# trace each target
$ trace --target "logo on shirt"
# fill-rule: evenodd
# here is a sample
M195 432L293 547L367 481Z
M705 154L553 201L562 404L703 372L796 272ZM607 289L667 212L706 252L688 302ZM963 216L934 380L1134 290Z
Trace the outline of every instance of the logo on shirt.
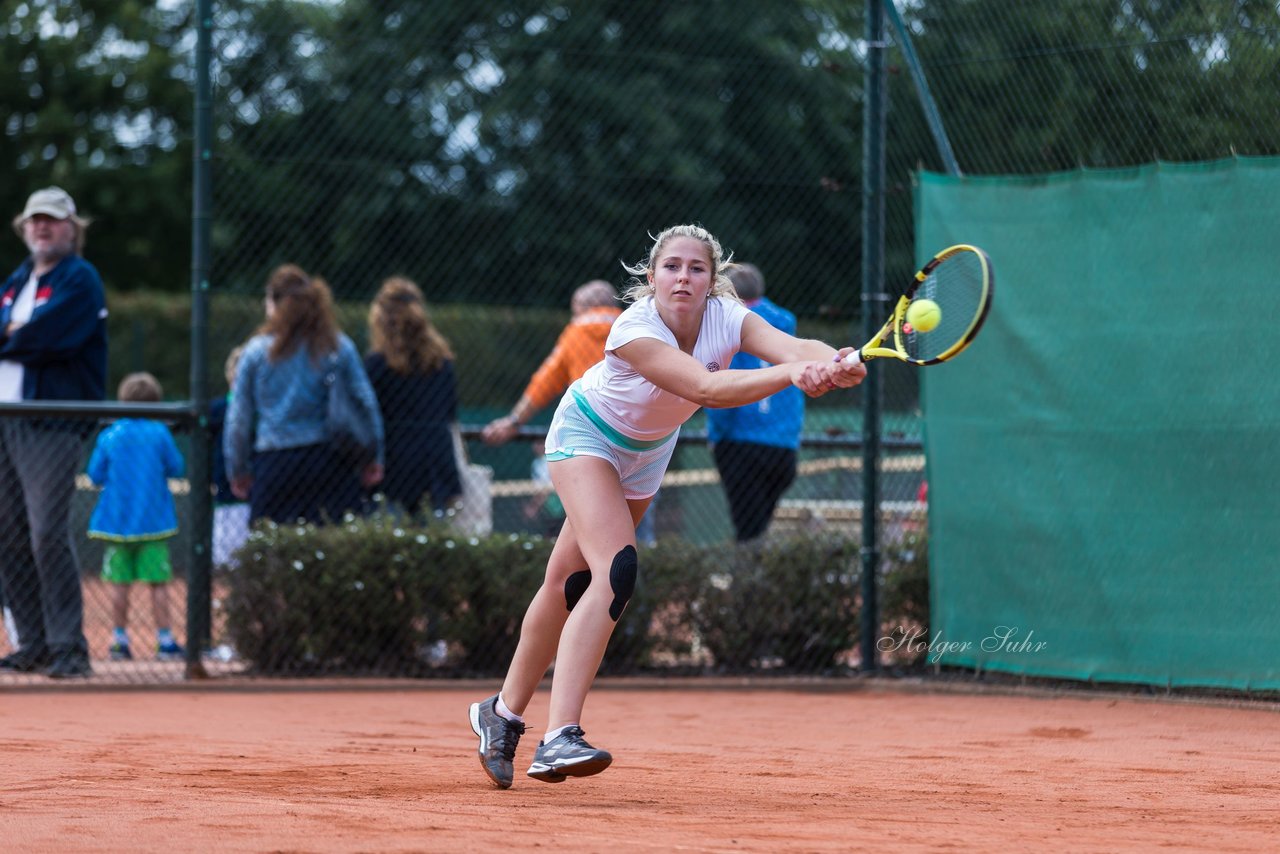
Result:
M705 366L708 371L713 372L719 371L721 369L721 365L716 361L710 361Z
M47 302L52 296L52 287L48 285L44 285L37 289L34 301L34 306L40 306Z

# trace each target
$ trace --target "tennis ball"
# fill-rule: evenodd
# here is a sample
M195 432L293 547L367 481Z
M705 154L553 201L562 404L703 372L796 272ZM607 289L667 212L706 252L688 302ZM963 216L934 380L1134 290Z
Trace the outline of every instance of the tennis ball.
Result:
M937 327L941 320L941 311L936 302L927 299L913 300L906 311L906 319L917 332L926 333Z

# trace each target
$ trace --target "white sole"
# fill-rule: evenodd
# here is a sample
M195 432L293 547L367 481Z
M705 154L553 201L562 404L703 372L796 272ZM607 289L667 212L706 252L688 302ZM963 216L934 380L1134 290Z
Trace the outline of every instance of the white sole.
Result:
M537 762L533 763L527 772L527 776L546 782L561 782L568 777L586 777L600 773L608 768L612 762L612 757L607 758L589 758L566 764L552 765Z

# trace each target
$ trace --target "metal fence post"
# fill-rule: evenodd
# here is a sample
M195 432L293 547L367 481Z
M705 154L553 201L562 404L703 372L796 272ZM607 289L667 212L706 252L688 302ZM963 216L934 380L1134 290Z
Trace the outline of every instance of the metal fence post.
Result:
M883 0L866 0L866 42L862 182L863 187L862 340L867 340L876 333L883 318L886 301L883 288L885 226L884 222L885 138L885 40ZM882 394L879 363L873 359L867 365L867 376L862 385L864 405L862 471L861 628L861 669L872 672L878 668L877 646L878 624L877 588L879 557L877 534L879 499L878 467L880 452L880 420Z
M187 678L204 678L201 653L211 642L211 576L212 500L210 486L210 454L208 424L207 357L208 322L207 309L209 282L211 225L212 88L211 84L212 38L212 0L197 0L195 143L193 151L192 301L191 318L191 402L195 417L189 468L193 533L190 542L187 599L188 640L187 647Z

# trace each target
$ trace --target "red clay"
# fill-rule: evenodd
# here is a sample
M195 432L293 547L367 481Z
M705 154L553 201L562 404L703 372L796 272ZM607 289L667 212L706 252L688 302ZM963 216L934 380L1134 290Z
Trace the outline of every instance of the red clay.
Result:
M394 851L565 850L577 852L937 850L1274 850L1280 842L1280 715L1268 707L1235 707L1137 699L936 694L881 688L700 690L696 687L647 690L605 684L591 694L584 725L592 742L615 753L615 765L599 776L550 786L524 777L547 701L541 694L530 709L531 729L518 754L516 784L510 791L492 789L479 766L465 708L493 686L404 690L255 690L7 692L0 701L0 822L5 849L27 851Z

